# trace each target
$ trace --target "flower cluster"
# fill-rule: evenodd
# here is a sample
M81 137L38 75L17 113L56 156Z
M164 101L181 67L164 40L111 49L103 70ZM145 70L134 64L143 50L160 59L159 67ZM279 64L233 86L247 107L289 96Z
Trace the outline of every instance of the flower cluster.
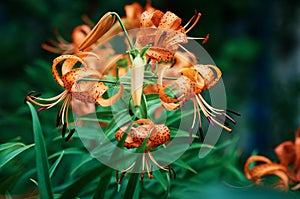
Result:
M208 120L211 125L217 125L229 132L232 131L225 120L235 123L234 119L227 114L225 110L212 107L202 96L203 91L208 90L219 82L222 74L218 66L198 64L198 57L183 47L191 39L199 39L203 40L202 44L208 40L209 36L196 38L187 36L189 32L197 23L200 18L201 14L196 12L186 25L182 25L182 19L170 11L163 12L152 7L149 2L144 9L137 3L125 6L126 17L121 18L116 12L107 12L93 28L90 21L75 28L72 34L72 43L68 43L59 34L57 38L58 42L50 41L42 47L51 52L61 54L53 60L52 69L53 76L58 85L65 90L58 95L50 98L42 98L38 93L30 92L25 99L41 107L37 110L39 111L51 108L62 101L62 105L57 115L57 126L62 125L62 133L64 138L66 130L70 131L65 140L70 140L75 131L69 123L69 107L72 106L72 111L82 111L87 114L92 110L79 110L75 103L93 103L99 107L109 107L121 100L124 94L131 93L130 103L133 122L124 124L115 133L115 142L123 142L123 146L130 150L134 150L143 147L144 153L142 160L142 180L146 169L149 178L153 178L150 161L159 168L175 175L174 170L167 166L160 165L153 156L151 151L163 146L166 147L172 136L169 127L164 124L157 124L150 120L146 114L137 114L137 109L143 108L148 109L143 100L147 100L146 95L152 93L167 111L174 111L184 106L185 102L190 101L194 104L194 116L191 132L195 127L197 117L201 123L201 111ZM122 34L126 37L127 51L123 53L116 52L107 40L113 36ZM132 40L132 35L128 34L128 29L139 28L136 34L136 38ZM121 171L123 175L132 169L137 162L133 162L130 167ZM117 93L111 95L110 88L117 89ZM200 133L203 141L204 136L201 124ZM231 110L227 112L237 114ZM184 52L178 50L180 47Z

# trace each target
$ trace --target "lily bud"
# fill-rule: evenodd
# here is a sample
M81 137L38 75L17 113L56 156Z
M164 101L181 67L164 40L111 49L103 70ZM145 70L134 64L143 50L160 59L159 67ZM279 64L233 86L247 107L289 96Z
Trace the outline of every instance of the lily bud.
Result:
M138 56L134 58L132 66L131 77L131 93L133 101L134 106L140 106L141 102L142 91L143 87L144 75L144 67L145 63L141 56L138 55Z

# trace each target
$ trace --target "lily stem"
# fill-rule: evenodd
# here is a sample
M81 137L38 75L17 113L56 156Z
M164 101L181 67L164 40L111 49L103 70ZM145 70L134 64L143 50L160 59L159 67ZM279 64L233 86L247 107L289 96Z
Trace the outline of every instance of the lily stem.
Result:
M128 33L124 25L122 20L119 15L115 12L111 12L112 15L116 16L117 20L118 20L121 27L123 31L125 36L128 41L130 48L130 49L134 49L135 48L132 42L129 37Z
M129 86L130 82L121 82L119 78L119 80L114 81L110 80L106 80L94 78L82 78L78 81L88 81L101 82L114 84L118 84L120 82L123 84L128 84ZM159 77L155 76L146 76L143 78L148 79L155 79L155 80ZM169 80L177 80L177 78L171 77L165 77L162 79ZM121 79L131 79L129 78L123 77Z

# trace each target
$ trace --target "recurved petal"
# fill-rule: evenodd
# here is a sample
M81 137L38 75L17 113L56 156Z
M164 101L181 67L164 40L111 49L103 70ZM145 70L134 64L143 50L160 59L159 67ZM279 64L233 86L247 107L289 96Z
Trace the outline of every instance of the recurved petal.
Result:
M273 163L267 158L263 156L251 156L246 162L244 169L245 175L249 180L253 180L256 184L260 184L262 180L263 177L270 175L274 175L280 178L274 185L275 186L283 190L288 190L289 186L289 178L287 172L288 172L288 168L280 164L274 163ZM254 162L261 162L263 163L254 166L250 169L249 170L249 165Z
M118 101L121 97L123 93L124 89L124 88L123 84L120 84L120 88L119 92L114 95L111 97L107 99L105 99L99 96L96 100L95 98L95 102L100 105L104 107L110 106Z
M292 163L294 163L296 155L295 152L295 147L293 142L289 141L286 141L282 143L275 148L275 152L278 158L280 163L285 166L287 166L291 164Z
M270 175L277 175L278 173L277 171L287 172L287 168L282 165L275 163L269 163L265 164L261 164L257 165L252 168L251 167L250 173L249 171L251 177L250 180L255 180L260 179L265 176ZM286 172L285 175L287 176ZM281 177L281 176L282 175L278 176Z
M252 156L248 158L244 166L244 171L246 177L248 177L246 178L250 180L252 179L252 175L250 173L249 165L254 162L260 162L269 164L273 162L269 159L263 156L258 156L258 155L256 156Z
M297 170L298 174L297 173L298 177L298 181L300 182L300 136L299 138L300 134L300 125L296 133L295 144L295 156L294 169Z
M62 78L61 80L61 76L62 74L63 75L72 70L72 69L77 62L79 62L85 67L87 67L87 64L81 58L74 55L61 55L53 60L52 68L52 72L55 80L61 87L64 87L64 84ZM64 61L61 72L62 73L60 76L60 74L57 69L57 65L62 62L63 61Z
M216 66L212 65L208 65L198 64L199 65L195 65L194 67L200 74L205 80L206 82L206 89L208 89L215 85L220 79L222 75L222 73L220 69Z
M200 75L196 69L192 68L185 68L181 70L180 70L182 74L183 75L188 78L191 85L190 86L193 90L194 93L197 94L201 93L204 89L206 87L206 83L204 78Z
M98 79L100 80L102 76L99 72L93 69L85 67L81 67L83 68L77 68L70 71L61 77L64 84L64 87L70 91L75 92L89 91L87 90L89 89L85 87L85 88L80 85L84 85L80 83L81 81L84 83L89 83L90 87L91 86L97 83L97 82L84 80L84 78L93 78ZM89 85L87 84L83 84L85 85Z
M149 11L144 11L141 16L141 20L140 25L141 28L146 27L154 27L152 26L158 27L159 24L164 14L164 13L158 10L153 11L155 12Z
M134 126L136 124L153 124L153 123L150 119L146 119L142 118L144 119L140 119L133 122Z
M165 92L165 87L163 87L159 85L158 86L158 95L161 101L165 103L175 103L179 101L177 98L172 98L168 96Z
M92 52L79 52L73 55L69 55L69 57L65 59L65 60L62 65L61 70L61 74L63 75L70 71L74 68L77 63L78 62L79 62L84 66L82 67L87 67L89 64L88 58L96 58L96 60L100 60L99 59L98 55ZM82 61L78 61L80 60L75 58L80 58L81 60ZM68 56L67 54L66 56Z
M182 20L175 14L169 11L167 11L163 16L160 21L160 24L159 22L158 28L167 29L178 30L180 28Z
M275 171L274 174L275 175L279 177L280 178L273 186L278 189L285 191L288 191L289 187L289 179L286 173L286 172L278 170L279 171Z
M164 108L165 108L169 111L172 111L178 108L183 104L181 103L166 103L162 101L161 101Z
M174 56L175 53L166 49L158 47L151 47L147 52L147 54L149 57L154 59L159 62L162 61L167 62L171 61Z

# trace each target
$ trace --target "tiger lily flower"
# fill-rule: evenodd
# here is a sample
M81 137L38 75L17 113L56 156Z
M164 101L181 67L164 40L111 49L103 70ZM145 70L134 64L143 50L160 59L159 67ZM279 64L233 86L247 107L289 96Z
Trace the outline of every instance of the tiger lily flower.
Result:
M128 124L122 127L115 133L115 139L119 142L124 135L126 138L123 146L129 149L133 149L136 148L141 147L145 139L147 139L145 151L142 158L142 169L141 178L143 181L145 168L149 179L153 178L152 172L149 160L156 166L161 169L170 172L171 176L173 172L175 177L174 170L169 167L171 166L165 167L160 165L155 159L151 153L151 150L156 148L168 142L170 138L170 131L166 125L162 124L154 124L151 120L147 119L140 119L132 123L133 125L127 135L125 135L126 129L128 128ZM135 166L136 162L135 162L128 167L128 168L121 171L122 175L120 181L119 181L117 173L117 180L120 184L123 176Z
M292 182L297 184L291 189L295 190L300 189L300 126L299 126L297 131L296 132L295 142L290 141L286 141L282 143L275 148L275 152L279 160L280 164L281 164L287 168L287 173Z
M253 181L258 185L262 184L262 178L269 175L274 175L278 177L279 177L279 180L272 186L279 188L279 189L287 191L289 187L289 179L287 173L287 169L286 167L282 165L277 163L273 163L271 160L263 156L257 156L259 155L255 156L252 156L249 158L247 160L244 167L244 171L246 178ZM256 165L251 168L249 168L250 164L254 163L255 162L260 162L262 163Z
M54 97L48 98L42 98L38 95L34 95L33 96L34 92L30 92L25 99L39 106L38 112L47 109L49 109L61 102L63 103L58 113L57 120L57 126L61 124L63 125L62 133L64 138L65 131L67 127L70 133L66 139L67 141L71 137L75 130L70 130L69 123L68 124L69 107L72 97L80 101L87 103L95 103L101 106L109 106L116 102L120 98L122 94L124 89L121 83L119 92L110 98L105 100L102 96L109 88L102 82L80 81L84 78L96 78L101 80L102 76L99 72L93 69L89 68L87 64L83 59L85 57L92 54L87 52L83 52L75 55L62 55L53 60L52 68L52 72L55 80L61 87L65 89L62 93ZM79 68L73 68L79 62L84 66ZM58 72L57 67L62 61L60 73Z
M289 185L293 185L292 190L296 190L300 189L300 125L296 133L295 142L290 141L286 141L278 145L274 150L279 160L279 163L275 163L263 156L256 155L248 158L245 164L244 169L245 176L250 180L254 181L257 184L261 184L262 178L268 175L275 175L279 177L279 181L275 185L275 187L286 191L289 190ZM249 169L249 165L255 162L262 162L262 164L256 165Z
M209 36L208 34L205 38L188 37L186 35L197 23L200 18L201 14L197 13L193 16L185 26L181 26L182 20L178 16L168 10L166 13L164 13L158 10L153 11L146 11L142 13L140 27L142 28L139 32L137 38L137 46L143 46L153 44L151 48L147 52L148 57L158 62L162 61L167 62L171 61L180 45L184 49L180 44L184 44L188 42L188 39L202 39L204 44L208 40Z
M167 110L171 111L176 109L180 107L188 100L192 100L194 105L194 119L192 125L191 130L194 128L195 122L197 115L200 123L200 128L201 138L203 142L203 139L201 123L200 110L202 111L204 115L212 125L216 124L224 129L229 132L233 130L226 126L228 125L223 118L224 117L235 123L235 120L228 115L225 110L215 108L209 105L202 96L201 92L209 89L217 83L221 77L222 74L218 67L211 65L206 65L198 64L190 68L183 68L179 70L180 75L181 74L177 80L172 80L169 85L163 85L163 80L164 74L168 67L163 68L160 72L158 76L158 94L163 105ZM165 91L169 89L171 93L175 93L176 97L170 97ZM231 112L238 115L236 112L230 111ZM221 123L225 123L225 125ZM191 131L190 135L191 138Z

